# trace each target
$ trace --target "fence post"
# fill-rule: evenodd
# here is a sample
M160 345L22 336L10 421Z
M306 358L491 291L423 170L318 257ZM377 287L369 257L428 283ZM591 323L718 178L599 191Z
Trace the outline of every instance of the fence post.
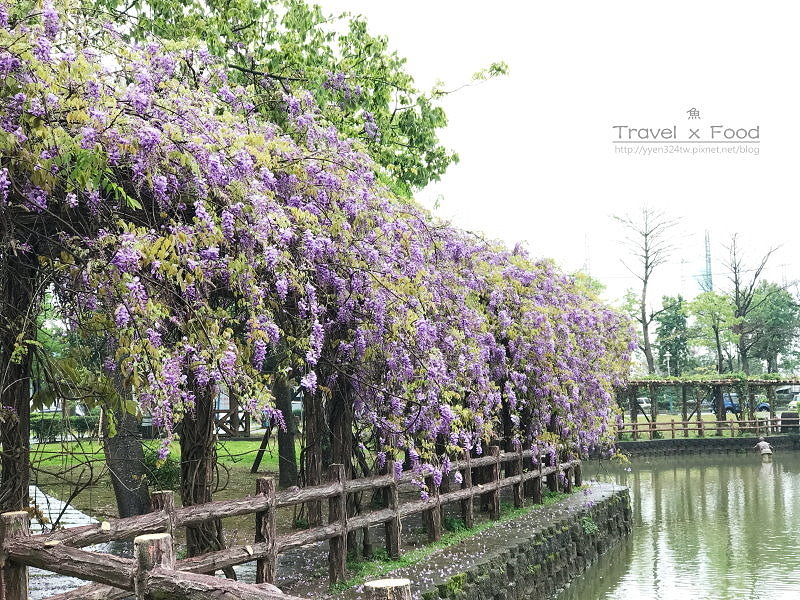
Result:
M517 458L515 462L515 475L519 478L519 482L513 485L513 491L514 505L516 508L520 508L524 506L524 496L523 473L523 453L521 443L518 448Z
M152 512L163 511L170 513L174 510L174 491L170 490L166 490L162 491L155 491L150 493Z
M173 570L175 566L175 558L172 537L168 532L138 536L134 540L134 553L137 565L134 581L135 596L137 600L150 600L147 587L147 579L149 572L158 567Z
M489 510L491 519L496 520L500 518L500 490L499 486L500 476L500 450L499 446L490 446L490 455L495 459L491 466L491 483L496 487L490 492L489 499L490 503Z
M163 512L167 514L169 519L168 533L174 536L174 512L175 508L174 495L174 491L167 490L165 491L155 491L150 494L152 512Z
M563 471L564 475L564 491L567 493L571 493L573 484L572 480L573 472L573 467L569 466Z
M329 524L335 524L338 520L342 530L341 535L329 539L329 578L331 583L336 583L345 579L346 574L347 522L346 497L344 468L343 464L330 464L328 471L328 482L339 482L340 490L338 494L329 498Z
M441 507L439 501L439 490L434 481L433 476L424 478L429 491L429 498L434 507L426 510L424 514L424 519L427 531L428 539L431 543L437 541L442 537L442 528Z
M695 405L695 409L696 417L698 423L697 430L699 437L704 437L702 432L703 428L702 407L702 395L705 388L694 386Z
M410 580L405 578L399 578L395 579L385 579L372 581L364 583L365 600L411 600Z
M582 462L578 461L574 468L574 486L578 487L582 486L582 478L581 463Z
M542 457L540 452L537 457L538 472L538 476L532 479L534 484L533 487L532 501L536 504L542 504ZM539 452L537 448L537 453Z
M552 459L548 453L547 458L547 466L556 468L554 471L546 476L546 484L550 492L558 492L558 457L556 453Z
M400 557L401 531L401 521L399 515L399 497L397 479L394 459L387 461L387 469L388 473L391 478L391 483L387 489L388 508L393 511L394 517L385 523L386 548L390 557L395 559Z
M474 525L474 505L473 501L474 497L472 479L471 455L470 451L466 451L466 466L462 480L462 489L470 489L470 495L465 499L461 501L461 506L462 516L465 526L470 530Z
M15 539L29 536L29 515L27 511L4 512L0 517L0 549L3 559L1 575L3 584L2 591L4 600L28 600L28 577L27 566L17 564L7 558L5 548L8 543Z
M262 495L267 499L269 506L266 510L257 512L255 516L255 543L267 543L268 550L267 557L257 560L255 584L266 583L275 583L277 575L276 530L276 490L274 478L268 477L259 477L256 482L256 495Z
M675 439L675 420L673 417L671 420L671 438L674 439Z

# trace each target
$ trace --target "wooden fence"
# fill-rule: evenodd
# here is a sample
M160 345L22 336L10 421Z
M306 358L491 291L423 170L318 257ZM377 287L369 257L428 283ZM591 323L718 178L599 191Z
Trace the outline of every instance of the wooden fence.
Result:
M479 495L488 506L491 519L500 517L500 491L511 485L515 507L522 506L527 492L535 503L541 503L543 483L551 490L571 491L573 483L581 486L581 463L576 459L544 466L542 456L534 465L530 451L502 452L494 445L485 456L461 461L455 468L463 475L460 489L445 492L429 482L430 497L400 502L399 485L412 482L412 473L396 476L393 462L387 464L387 474L345 481L343 465L330 465L327 484L299 489L277 491L273 478L263 477L256 481L256 494L250 497L176 508L172 492L153 493L153 513L35 535L28 534L27 512L2 514L0 549L3 600L27 600L27 566L96 582L53 597L49 600L111 600L136 594L140 600L158 596L202 600L211 597L210 584L226 592L225 598L274 598L291 599L272 586L276 579L278 554L314 542L329 540L329 576L331 583L345 579L348 531L383 524L388 555L397 558L400 554L402 518L423 512L429 540L435 540L442 536L441 507L457 501L466 527L474 525L474 498ZM255 532L253 544L239 545L175 562L171 535L176 529L222 518L255 515ZM328 520L309 529L278 535L276 528L276 510L305 503L328 501ZM249 586L204 574L256 560L256 582L270 587ZM384 507L348 517L347 494L384 490ZM88 545L136 537L137 560L81 549ZM169 534L167 538L152 534Z
M722 436L726 433L732 437L738 434L747 433L758 435L767 435L777 433L796 433L800 431L800 420L797 416L789 418L770 418L747 420L708 421L700 420L681 420L638 422L626 422L619 428L618 436L629 435L635 440L641 437L649 437L650 439L663 438L689 437L690 433L703 437L710 435Z

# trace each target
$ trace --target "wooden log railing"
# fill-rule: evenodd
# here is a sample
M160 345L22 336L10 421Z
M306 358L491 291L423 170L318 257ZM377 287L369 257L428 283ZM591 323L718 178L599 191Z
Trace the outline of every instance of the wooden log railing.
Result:
M724 436L726 432L732 437L738 434L747 433L758 435L766 435L800 430L800 421L799 417L784 418L776 417L774 418L739 419L706 421L700 420L679 420L640 422L625 422L618 430L618 436L629 435L635 440L643 436L651 439L664 438L689 437L691 432L701 438L709 435Z
M6 600L27 599L27 575L22 576L28 565L94 582L72 591L53 596L49 600L106 599L125 598L135 591L137 599L159 594L174 594L176 599L201 600L211 596L203 577L225 568L253 561L257 562L256 583L269 587L248 590L219 578L212 578L233 598L290 598L279 594L274 587L278 554L314 542L329 541L329 574L331 582L341 581L345 576L348 531L380 525L386 527L386 549L390 556L400 556L400 519L414 514L425 513L429 538L438 540L442 534L441 509L446 504L459 503L465 525L474 524L474 499L488 494L490 518L500 518L499 497L502 489L513 485L515 505L522 503L528 489L535 504L542 501L541 488L545 480L551 490L571 489L573 481L580 486L580 460L555 460L543 467L544 456L534 461L532 451L502 452L491 446L487 455L460 461L453 467L462 474L462 488L441 493L429 478L427 498L400 502L399 486L416 480L412 472L396 476L393 461L387 464L387 474L346 481L341 465L331 465L327 483L307 488L277 491L271 477L258 478L255 496L176 508L170 491L153 494L153 513L36 535L27 533L27 512L4 514L0 534L0 555ZM191 558L139 564L133 560L81 549L88 545L136 537L143 544L151 538L163 546L177 528L216 519L244 515L255 515L255 535L253 544L237 545ZM278 508L328 500L328 522L310 529L276 534L275 517ZM386 506L354 516L347 516L346 500L349 493L387 489ZM472 470L490 466L491 481L473 486Z

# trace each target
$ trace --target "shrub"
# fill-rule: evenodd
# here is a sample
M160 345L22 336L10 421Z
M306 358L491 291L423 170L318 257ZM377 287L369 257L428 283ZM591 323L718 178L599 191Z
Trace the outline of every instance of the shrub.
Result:
M443 520L444 529L450 532L460 532L468 530L463 520L464 519L453 517L445 517Z
M72 416L69 420L70 430L74 432L79 437L85 437L87 433L90 434L98 430L99 422L99 416L91 415L85 416Z
M587 535L596 535L599 531L599 527L593 519L592 517L587 515L582 517L582 527L584 531Z
M63 434L68 430L67 423L60 414L38 414L31 415L30 426L31 434L41 443L51 443L59 440Z
M144 447L144 458L145 468L147 472L148 484L159 489L170 490L177 489L180 482L180 465L179 461L169 456L165 459L160 459L157 450Z

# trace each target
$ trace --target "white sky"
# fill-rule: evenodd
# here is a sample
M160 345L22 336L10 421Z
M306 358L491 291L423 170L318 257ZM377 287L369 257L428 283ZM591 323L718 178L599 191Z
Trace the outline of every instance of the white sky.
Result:
M439 215L466 229L479 230L512 244L523 239L534 256L550 256L570 272L588 263L590 273L608 286L607 295L612 300L637 283L622 265L621 230L610 216L635 211L645 203L682 219L682 237L673 260L655 275L656 293L695 295L698 290L694 277L704 266L703 232L710 229L716 288L725 284L720 263L729 234L737 232L752 263L770 246L781 245L768 274L775 281L800 279L798 222L800 187L800 85L798 79L800 4L792 2L673 1L666 3L588 0L577 2L414 0L317 0L329 13L347 10L367 16L371 32L388 35L393 48L408 59L408 67L422 89L429 89L437 79L453 88L469 79L474 72L500 59L509 63L510 76L458 91L443 102L451 123L442 136L445 144L458 152L462 160L437 183L417 195L429 207L439 197ZM760 128L759 155L690 155L626 156L615 153L613 126L707 128L714 125ZM702 120L689 122L686 110L698 107Z

